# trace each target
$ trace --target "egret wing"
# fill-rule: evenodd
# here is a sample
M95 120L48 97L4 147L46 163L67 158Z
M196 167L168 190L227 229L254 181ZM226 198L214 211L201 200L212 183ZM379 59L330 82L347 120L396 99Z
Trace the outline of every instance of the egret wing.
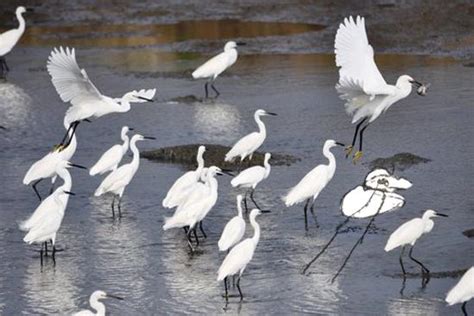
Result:
M96 163L90 170L90 175L94 175L99 173L102 174L107 171L112 169L115 165L119 164L123 156L122 147L121 145L114 145L105 152L99 159Z
M249 263L253 256L255 248L253 241L249 238L236 245L229 253L225 258L218 271L218 280L223 280L227 276L232 275L237 273Z
M385 247L385 251L389 251L401 245L407 244L412 242L420 237L423 233L423 228L422 219L418 218L415 218L403 224L392 233L389 238Z
M240 241L243 236L245 232L245 221L241 217L237 216L229 221L226 225L218 242L218 246L220 251L226 250L236 243Z
M259 182L263 179L265 172L265 168L264 168L260 166L254 166L244 170L233 179L232 179L231 183L233 187L235 187L241 185L247 185Z
M237 156L242 155L257 149L261 146L262 140L260 134L256 131L245 136L238 141L225 156L225 161L229 161L233 160Z
M227 55L223 52L213 57L206 62L195 70L192 74L193 78L198 79L196 78L201 78L216 77L227 68Z
M54 48L48 59L47 66L48 71L52 78L52 82L61 98L65 102L70 102L74 105L78 104L86 100L101 100L102 98L101 94L91 81L84 69L80 69L77 63L74 49L60 47L60 49Z

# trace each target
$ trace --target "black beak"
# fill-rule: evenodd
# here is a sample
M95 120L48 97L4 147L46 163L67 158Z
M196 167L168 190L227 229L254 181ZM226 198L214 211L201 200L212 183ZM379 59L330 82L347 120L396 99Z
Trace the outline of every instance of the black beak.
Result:
M266 115L277 116L277 114L272 112L267 112L265 113Z
M218 172L215 173L217 174L215 175L220 176L224 175L224 173Z
M336 142L336 145L340 146L345 147L345 144L338 142Z
M156 140L156 138L154 137L149 136L145 136L142 138L152 140Z
M34 9L30 8L26 8L26 11L29 12L34 12Z
M269 210L260 210L261 213L271 213L271 211Z
M128 130L131 131L135 130L133 129L135 128L130 128L129 126Z
M440 213L436 213L437 216L444 217L448 217L448 215Z
M248 45L244 42L238 41L240 42L236 42L236 45L239 46L243 46Z
M87 171L87 167L86 167L79 165L71 163L69 163L70 166L82 169L86 169Z
M107 294L107 297L114 298L120 300L125 300L123 298L115 295Z
M235 176L231 171L233 170L225 169L221 169L222 173L230 176Z
M417 88L423 85L423 84L418 81L414 80L410 80L410 83L416 86Z
M143 100L144 100L148 102L154 102L154 100L139 96L136 97Z
M74 196L75 194L75 193L68 191L64 191L64 193Z

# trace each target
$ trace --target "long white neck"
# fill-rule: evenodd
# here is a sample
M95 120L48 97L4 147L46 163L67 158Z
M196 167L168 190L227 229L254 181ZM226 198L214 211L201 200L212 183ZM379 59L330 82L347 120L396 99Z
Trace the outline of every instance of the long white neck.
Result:
M90 306L94 309L96 310L96 315L99 316L105 316L105 314L106 308L104 304L100 302L99 301L97 298L91 298L90 301Z
M241 204L242 200L242 199L240 196L237 200L237 204L238 216L241 218L243 218L243 212Z
M198 181L201 176L202 171L204 167L204 165L203 152L199 152L197 156L197 160L198 166L196 170L195 169L197 176L197 180L198 178Z
M131 162L132 167L135 172L138 169L139 165L140 154L138 149L136 145L137 139L132 139L131 144L130 142L130 147L133 154L133 158Z
M25 21L22 15L22 13L18 13L20 12L16 13L16 16L18 20L19 24L19 25L18 29L21 34L19 35L21 36L25 30Z
M271 165L269 163L269 159L265 159L264 161L265 173L264 177L265 179L269 176L271 169Z
M264 124L259 115L255 114L254 118L259 128L259 133L265 137L266 137L266 128Z
M118 106L116 112L128 112L131 108L130 102L127 100L123 98L121 99L120 100L120 106Z
M58 199L63 203L64 209L67 204L69 198L69 194L63 192L66 191L70 191L72 186L72 179L69 171L65 168L57 170L57 174L63 179L64 183L61 186L56 189L55 194L57 194Z
M255 216L251 217L250 218L250 222L252 226L254 229L254 235L252 238L252 240L255 246L258 244L260 237L260 227L258 223L256 221Z
M330 150L330 148L329 146L325 146L323 149L323 154L329 161L328 167L332 172L333 175L336 168L336 162L335 157Z
M127 131L126 131L122 133L121 138L123 140L122 149L123 154L125 154L127 152L129 145L129 138L127 134Z

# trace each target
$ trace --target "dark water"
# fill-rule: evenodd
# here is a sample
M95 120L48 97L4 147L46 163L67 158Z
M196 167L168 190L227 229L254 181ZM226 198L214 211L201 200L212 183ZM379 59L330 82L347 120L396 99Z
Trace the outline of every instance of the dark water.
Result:
M306 54L246 54L216 84L223 96L217 100L201 103L180 103L167 100L188 95L203 96L203 84L189 80L189 72L208 57L194 51L174 53L174 45L181 40L181 47L205 47L207 37L194 32L191 39L168 38L161 48L119 45L109 48L78 47L77 58L102 93L117 97L132 89L158 87L157 103L135 105L129 113L109 115L90 124L82 123L78 130L78 148L73 161L90 167L107 147L118 142L121 126L126 124L147 135L155 136L158 140L138 144L143 149L194 143L215 143L227 145L256 128L251 115L259 107L275 112L280 116L264 118L269 132L262 150L292 154L302 159L290 167L274 167L269 178L258 187L255 198L274 212L258 217L263 232L256 252L240 283L246 299L240 304L235 297L225 304L222 285L216 281L216 272L225 255L217 252L217 241L225 224L235 213L235 191L229 186L230 178L219 177L219 200L204 223L209 235L194 255L189 252L182 230L162 231L163 217L172 214L161 207L161 202L171 184L184 170L178 166L142 161L136 176L125 191L122 220L111 220L110 197L92 197L101 179L73 169L73 190L77 195L70 200L56 243L64 251L57 253L56 265L47 259L42 269L36 247L22 244L23 233L17 229L17 222L26 218L39 204L32 190L22 185L22 179L29 166L59 141L63 133L62 119L67 106L60 101L44 68L53 41L27 42L7 58L12 70L7 83L0 83L0 119L1 161L0 256L0 310L3 314L67 314L87 306L88 297L97 288L126 297L124 301L107 301L110 312L119 315L195 313L287 314L296 313L378 315L424 315L449 314L458 309L445 307L444 296L457 279L450 277L434 277L424 290L419 278L409 278L402 296L397 251L386 253L382 250L390 233L403 222L421 214L423 209L432 208L450 214L448 219L437 219L434 230L418 242L414 252L434 272L447 272L467 268L474 263L473 242L461 233L473 227L473 152L472 69L452 60L417 56L385 55L377 60L388 82L394 82L399 74L408 73L420 80L433 85L427 97L411 96L394 106L366 131L364 162L406 151L432 160L398 173L413 183L413 187L402 194L408 202L402 210L376 218L376 232L368 235L338 279L331 285L331 279L352 245L360 235L367 221L355 220L348 232L339 236L325 255L311 268L308 276L300 275L301 269L330 237L342 217L338 205L343 194L363 181L368 170L366 165L352 165L336 148L337 169L334 179L317 199L318 229L311 221L309 233L304 231L303 213L301 207L285 208L279 198L315 165L324 162L321 151L324 140L331 138L348 143L354 131L333 88L338 75L330 55ZM287 26L265 28L258 24L242 35L265 39L269 36L291 37L295 33ZM58 43L83 45L70 29L70 39ZM149 34L159 27L141 27L139 31ZM311 27L299 26L298 32L312 31ZM50 185L41 183L41 190L45 194ZM418 269L408 262L407 268L414 273ZM213 39L234 35L224 32ZM206 55L217 51L208 49Z

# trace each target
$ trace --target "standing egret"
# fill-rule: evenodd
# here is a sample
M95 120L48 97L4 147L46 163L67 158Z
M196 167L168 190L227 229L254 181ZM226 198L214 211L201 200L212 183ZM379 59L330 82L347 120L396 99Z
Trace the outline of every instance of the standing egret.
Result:
M224 51L217 55L213 57L205 63L199 67L191 74L194 79L207 79L205 86L205 97L208 98L208 84L210 83L211 87L216 94L217 98L220 94L214 85L214 82L219 75L228 68L232 66L236 61L238 56L237 47L246 44L242 42L238 42L230 41L224 45Z
M117 144L108 149L100 158L96 163L90 170L89 175L93 176L97 174L103 174L109 171L114 171L117 169L118 165L127 151L129 146L129 138L127 134L128 131L132 131L133 129L123 125L121 132L121 137L123 144Z
M219 251L225 251L229 249L240 241L244 235L246 226L245 221L243 218L241 203L242 203L242 195L237 195L237 205L238 215L232 218L226 225L218 242Z
M25 30L25 21L22 14L26 12L32 12L33 10L29 8L27 10L24 6L19 6L16 10L16 16L19 24L19 28L12 29L0 34L0 78L4 78L7 72L9 72L9 68L6 62L5 57L13 48L17 43L23 34Z
M71 164L66 161L61 161L56 166L56 172L65 182L59 187L44 201L40 205L30 217L30 218L20 224L20 229L28 231L23 240L28 244L37 243L41 243L51 241L53 248L52 255L54 259L56 250L55 245L56 235L61 225L68 202L69 196L75 194L71 192L72 180L70 174L67 169L69 166L83 167ZM42 247L40 253L41 260L42 260L43 252Z
M132 138L130 142L130 147L133 154L132 162L123 165L118 168L109 174L102 182L96 190L94 194L96 196L100 196L105 193L110 192L114 195L111 206L112 206L112 211L113 217L115 217L114 204L117 195L118 197L118 205L119 217L121 217L121 200L126 186L130 183L139 167L139 163L140 155L139 151L136 145L137 141L141 141L147 139L153 140L156 138L152 137L143 136L139 134L135 134Z
M297 185L290 189L287 195L282 198L288 208L293 205L298 204L306 200L306 203L304 207L305 225L305 229L308 230L307 209L312 198L310 210L314 217L314 204L316 199L321 192L331 180L334 175L336 168L336 161L334 156L330 150L333 147L337 145L344 146L344 144L331 140L326 140L323 149L323 155L329 160L329 164L327 165L322 164L317 166L304 176Z
M220 281L224 280L225 290L225 298L228 299L227 277L239 274L236 285L240 295L240 301L244 298L240 286L240 279L246 267L251 260L260 238L260 227L255 218L262 212L257 209L253 209L250 214L250 222L254 230L254 235L252 238L248 238L242 241L234 247L230 251L225 258L218 271L218 275L217 280Z
M415 242L424 234L429 232L433 229L434 221L430 218L440 216L447 217L447 215L439 213L433 210L430 209L426 210L421 218L415 218L403 224L393 232L390 236L384 249L387 253L388 252L402 245L402 248L399 259L400 265L402 269L403 275L405 278L406 272L403 263L402 258L406 245L410 244L411 246L409 253L409 258L421 267L423 276L427 274L429 279L430 271L417 259L413 258L412 253Z
M245 136L238 141L225 156L225 162L232 162L239 155L241 159L241 163L248 155L251 161L254 152L262 145L266 137L266 131L265 124L262 122L260 117L268 115L276 116L277 114L266 111L262 109L258 109L254 114L254 119L259 127L259 131L251 133Z
M196 170L187 172L177 179L169 190L165 198L162 203L163 207L170 208L176 207L185 197L187 192L192 185L198 182L202 174L204 166L204 162L203 155L206 150L205 146L199 146L196 160L197 159L198 166Z
M110 298L114 298L119 300L123 300L123 298L115 295L107 294L103 291L98 290L98 291L93 292L91 296L90 297L89 301L91 308L95 310L96 311L95 313L89 310L83 310L79 312L73 314L73 316L105 316L106 314L106 308L105 306L102 302L98 301L103 299Z
M346 101L345 106L346 112L353 117L352 124L360 121L356 126L352 143L346 150L347 157L351 154L359 131L359 150L354 154L353 163L357 162L362 156L362 140L364 130L394 103L406 97L411 93L412 85L418 87L418 95L425 95L427 87L407 75L400 76L395 85L387 85L374 60L374 51L368 40L365 28L365 21L363 17L357 16L355 22L351 15L341 23L335 37L335 44L336 66L340 67L339 72L339 81L336 86L336 90L340 94L340 98ZM364 122L368 123L360 130Z
M258 205L254 199L253 195L256 187L260 182L268 177L270 173L271 169L269 162L271 155L270 153L266 153L264 159L264 166L254 166L246 169L239 173L231 182L232 187L246 188L250 188L250 198L257 208L261 209ZM244 203L247 212L248 211L247 204L247 191L245 194Z
M190 237L191 232L193 232L198 246L199 242L196 232L196 224L200 223L217 202L218 194L218 183L214 176L223 174L221 169L215 166L210 166L206 175L206 182L204 187L200 190L196 191L192 196L188 198L184 204L180 205L172 217L165 218L165 224L162 226L165 231L172 228L190 227L187 233L188 244L192 251L194 251ZM201 232L206 236L202 228L202 225L200 225Z
M450 306L455 304L462 303L462 309L464 316L468 316L466 308L467 301L471 300L474 296L474 266L467 270L459 281L447 294L446 301Z
M153 102L153 98L156 92L156 89L133 91L127 93L121 98L112 98L102 95L89 78L85 70L79 68L76 60L74 47L73 49L59 47L60 49L54 48L48 59L47 66L48 71L52 79L52 83L63 102L69 102L73 105L66 112L65 120L69 127L73 129L73 135L78 124L82 121L93 117L98 118L109 113L122 112L129 112L131 103ZM64 143L65 137L61 143Z

